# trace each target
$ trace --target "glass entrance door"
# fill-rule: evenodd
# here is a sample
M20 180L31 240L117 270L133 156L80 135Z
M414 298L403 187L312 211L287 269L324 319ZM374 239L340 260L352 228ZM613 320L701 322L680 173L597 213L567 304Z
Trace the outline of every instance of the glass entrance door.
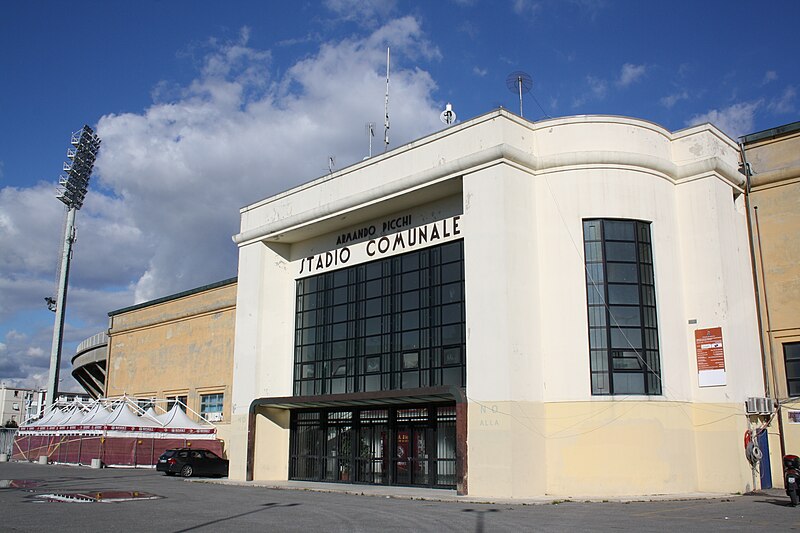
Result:
M432 430L428 414L428 407L418 409L398 409L397 418L394 466L395 483L406 485L429 485L429 452L428 448L429 436Z
M453 404L409 408L391 407L381 409L311 410L292 413L289 479L358 483L407 485L450 488L456 486L456 410Z

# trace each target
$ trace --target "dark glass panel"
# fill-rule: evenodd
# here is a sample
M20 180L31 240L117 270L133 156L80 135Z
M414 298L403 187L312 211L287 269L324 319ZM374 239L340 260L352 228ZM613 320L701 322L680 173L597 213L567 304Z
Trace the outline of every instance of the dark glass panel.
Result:
M800 359L800 342L794 342L790 343L784 343L783 348L784 354L787 361L792 360Z
M602 284L604 280L604 271L602 263L588 263L586 266L587 277L587 281L589 285L596 284Z
M639 285L608 284L608 296L609 304L628 304L632 305L639 304Z
M588 310L589 322L589 326L606 326L606 311L604 307L600 306L590 306Z
M640 309L638 306L615 306L609 306L610 322L611 325L626 326L641 326Z
M441 308L441 324L450 324L460 322L462 322L462 311L461 304L452 304L450 305L446 305Z
M461 252L461 242L455 242L453 243L447 244L440 246L440 259L442 263L445 263L459 261L462 259Z
M636 352L612 352L613 355L612 360L614 370L641 370L643 366L642 361L637 355Z
M641 373L631 373L615 372L613 375L614 394L645 394L645 375Z
M462 367L447 367L442 370L442 385L450 385L463 386Z
M461 346L457 347L447 347L443 348L442 353L442 364L446 366L459 365L462 363L461 352Z
M420 346L419 331L402 332L401 349L405 350L417 348Z
M441 331L442 339L441 337L442 344L454 344L462 342L461 333L461 324L454 325L442 326Z
M380 372L381 368L380 357L376 356L377 357L370 357L366 358L365 371L368 373L373 373Z
M402 304L402 310L405 311L414 309L418 309L420 306L420 291L411 291L403 293L401 297Z
M592 394L610 394L610 385L608 372L592 372L591 376L592 386Z
M608 354L606 350L590 350L591 364L592 370L597 371L604 371L608 370Z
M616 240L633 241L635 240L634 229L634 223L630 221L609 220L605 220L603 224L604 226L604 238L607 240Z
M596 241L600 240L601 236L600 225L600 221L594 220L588 220L583 222L584 234L584 241Z
M632 242L605 242L606 260L609 261L616 261L635 262L637 258L636 253L636 244Z
M453 283L441 286L441 303L444 304L462 301L462 285L459 281L459 283Z
M441 283L444 284L456 281L461 279L461 263L450 263L441 266Z
M611 342L611 349L626 349L633 348L639 350L642 346L642 332L640 328L621 328L614 326L610 326Z
M603 260L602 247L602 242L588 242L584 244L585 250L585 259L587 263L596 262L600 262Z
M341 269L343 270L338 270L334 272L333 277L333 287L341 287L345 286L348 282L348 269Z
M402 329L404 330L419 329L419 316L420 312L416 310L402 313Z
M418 271L414 271L402 275L402 290L407 291L417 289L420 287L419 281L420 276Z
M638 281L637 270L637 265L634 263L613 263L609 262L607 265L607 278L609 282L630 283L635 283Z
M417 369L420 367L419 354L418 352L407 352L402 354L402 367L404 370Z
M595 349L605 349L607 346L607 329L603 327L598 328L592 327L589 332L590 348Z

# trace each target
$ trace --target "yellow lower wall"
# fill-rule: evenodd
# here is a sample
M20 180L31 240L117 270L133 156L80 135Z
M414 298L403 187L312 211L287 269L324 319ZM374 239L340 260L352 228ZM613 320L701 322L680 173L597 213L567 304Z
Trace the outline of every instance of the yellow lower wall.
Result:
M743 452L742 438L748 424L741 404L693 404L671 401L609 401L549 403L523 402L470 402L468 406L468 495L498 498L531 498L547 495L567 498L636 496L661 494L714 493L740 493L752 490L752 474ZM259 410L256 426L254 480L286 480L288 474L289 412L275 409ZM241 414L232 421L230 439L231 479L244 479L246 472L247 417Z
M253 479L270 480L288 480L289 445L290 435L290 411L279 409L259 409L256 419L256 438Z
M226 445L229 462L229 478L242 481L246 479L247 444L248 440L248 414L242 415L232 415L229 430L229 439Z
M470 495L515 498L523 498L550 495L568 498L712 492L735 493L752 489L751 472L743 454L742 439L747 420L739 404L691 404L674 402L596 401L587 402L538 404L522 402L470 403L468 425L468 474Z

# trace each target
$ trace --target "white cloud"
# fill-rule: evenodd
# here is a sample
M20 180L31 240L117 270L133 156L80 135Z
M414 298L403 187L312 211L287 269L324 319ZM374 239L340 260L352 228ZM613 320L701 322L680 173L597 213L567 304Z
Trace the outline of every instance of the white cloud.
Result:
M685 125L690 126L705 123L711 123L733 138L737 138L741 136L752 132L754 127L755 114L757 109L764 103L761 100L753 102L738 103L720 110L715 109L711 110L706 113L694 116L687 121Z
M616 82L619 87L627 87L641 79L646 73L647 69L645 65L636 65L629 63L625 63L621 68L620 74Z
M235 276L238 252L230 237L239 229L239 208L327 173L327 155L335 155L338 169L361 160L369 151L363 124L383 121L386 45L392 46L391 148L441 128L440 105L431 98L436 84L422 67L404 68L403 62L412 58L438 59L439 51L427 41L416 19L407 17L390 21L369 34L326 44L288 69L274 69L270 52L250 47L245 29L236 42L215 43L193 82L160 92L158 100L141 113L106 114L96 127L103 142L87 199L77 218L78 235L71 272L65 336L65 365L69 366L69 347L106 328L108 311ZM55 183L43 183L30 188L0 188L0 314L0 328L16 329L15 317L26 316L31 331L27 339L0 332L6 346L0 359L0 376L33 385L46 378L53 321L42 299L55 293L55 270L60 254L64 210L54 196Z
M779 114L786 114L795 112L795 107L794 103L797 95L796 89L792 86L788 86L779 97L772 99L768 105L768 109L773 112Z
M481 77L485 77L488 73L488 69L476 67L473 67L473 73L478 76Z
M767 70L769 71L766 71L762 80L762 85L765 85L769 83L778 79L778 75L776 71L772 70Z
M661 105L669 109L670 109L678 102L682 100L688 100L689 96L688 91L684 90L666 96L661 98L660 101Z
M579 107L590 101L598 101L602 100L606 97L608 89L608 82L604 79L589 75L586 78L587 90L582 94L574 99L571 107L575 108Z
M587 83L593 96L599 100L605 98L607 91L607 83L605 80L591 76L587 76Z
M385 20L394 12L396 5L396 0L325 0L324 5L331 11L338 16L340 20L351 21L357 22L368 27L373 27Z
M515 14L520 15L529 16L534 17L541 9L541 5L539 2L532 0L513 0L512 5L512 9Z

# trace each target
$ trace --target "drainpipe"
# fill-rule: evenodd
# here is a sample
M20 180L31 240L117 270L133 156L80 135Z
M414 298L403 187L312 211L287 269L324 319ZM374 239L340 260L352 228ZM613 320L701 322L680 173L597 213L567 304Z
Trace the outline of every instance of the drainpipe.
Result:
M752 227L750 198L751 180L751 171L747 160L743 142L739 143L745 177L745 187L744 191L745 199L747 229L751 263L752 274L754 283L754 292L757 314L757 318L762 364L763 383L767 397L777 397L772 394L767 372L767 364L772 371L772 362L767 360L767 356L764 346L763 324L755 253L754 238Z

